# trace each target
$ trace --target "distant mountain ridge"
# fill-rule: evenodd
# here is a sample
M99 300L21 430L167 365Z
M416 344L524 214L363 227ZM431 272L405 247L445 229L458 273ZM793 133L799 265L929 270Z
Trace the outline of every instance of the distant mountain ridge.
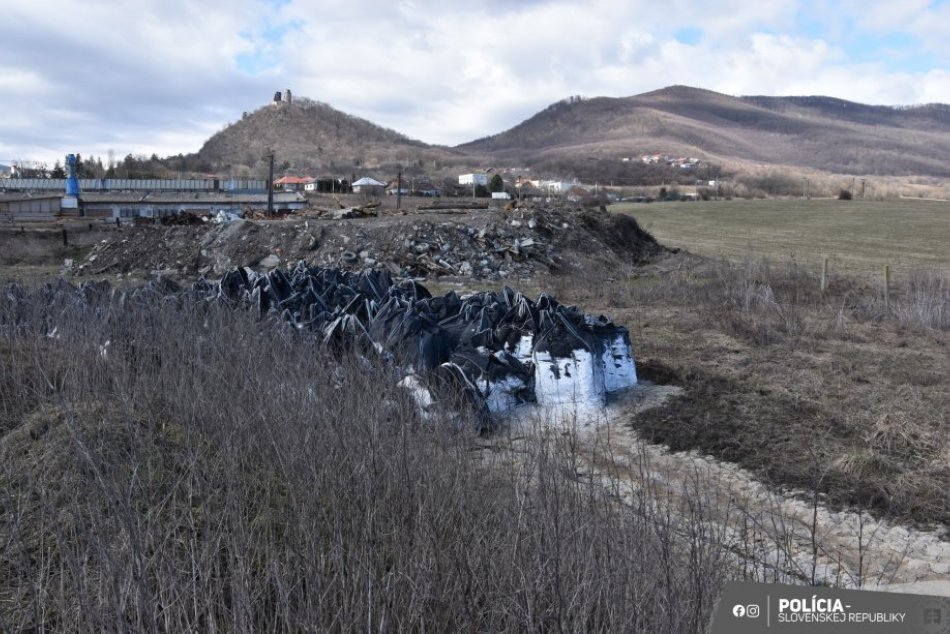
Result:
M678 153L731 164L784 165L837 173L950 176L950 105L938 104L909 107L872 106L829 97L733 97L697 88L676 86L625 98L602 97L554 104L506 132L458 146L467 152L486 153L509 160L533 162L570 155L603 158L658 152Z
M611 160L657 153L694 157L738 169L763 166L790 167L840 174L950 177L950 105L938 104L904 107L874 106L823 96L770 97L762 96L734 97L699 88L674 86L629 97L574 98L555 103L508 130L451 148L431 145L309 99L297 98L293 103L263 106L212 136L194 158L202 165L233 171L240 166L261 175L266 153L276 151L279 172L337 173L364 172L394 173L397 168L426 172L461 170L492 164L532 166L592 164L589 159Z

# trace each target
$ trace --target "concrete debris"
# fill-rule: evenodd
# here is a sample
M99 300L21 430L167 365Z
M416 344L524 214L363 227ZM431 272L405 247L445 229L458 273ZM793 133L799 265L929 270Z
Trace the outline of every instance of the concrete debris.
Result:
M398 277L461 277L500 280L581 269L590 264L596 270L623 264L638 264L664 251L630 216L565 207L520 207L514 210L471 211L460 214L432 212L376 217L374 208L366 206L327 211L321 217L291 218L279 222L248 219L223 224L203 223L198 226L141 227L130 230L95 246L83 262L77 262L72 274L170 270L186 278L197 274L220 276L235 267L253 265L274 252L285 261L306 260L314 265L359 270L369 267L386 270ZM372 216L350 218L351 213Z
M242 219L242 215L237 213L223 210L219 210L213 217L213 222L216 224L226 224Z

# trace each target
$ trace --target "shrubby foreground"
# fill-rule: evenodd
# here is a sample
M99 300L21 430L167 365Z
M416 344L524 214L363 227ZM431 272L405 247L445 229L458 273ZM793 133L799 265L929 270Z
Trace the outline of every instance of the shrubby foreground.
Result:
M408 393L396 387L385 365L367 364L349 352L331 352L292 328L277 329L253 315L213 304L159 300L146 294L120 305L108 292L81 305L58 301L28 302L0 298L0 590L0 628L5 630L114 631L312 631L370 629L379 631L538 630L680 632L705 629L727 569L724 547L687 516L667 514L645 492L621 502L614 487L577 477L578 447L569 434L538 432L516 452L503 442L486 442L463 427L422 421ZM467 415L464 402L453 409Z

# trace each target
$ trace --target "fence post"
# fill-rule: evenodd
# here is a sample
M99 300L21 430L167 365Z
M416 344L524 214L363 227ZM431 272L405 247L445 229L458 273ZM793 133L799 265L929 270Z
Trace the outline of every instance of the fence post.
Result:
M821 272L820 288L821 294L824 294L827 289L828 265L829 261L828 257L823 258L822 274Z
M889 311L889 291L891 272L889 265L884 265L884 297L885 309Z
M68 242L67 231L65 227L63 227L62 230L62 240L63 246L68 246Z

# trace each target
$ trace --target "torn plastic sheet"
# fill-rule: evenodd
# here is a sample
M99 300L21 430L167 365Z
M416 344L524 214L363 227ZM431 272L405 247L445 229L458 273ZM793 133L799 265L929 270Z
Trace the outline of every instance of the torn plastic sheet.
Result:
M628 331L603 316L592 317L543 293L536 302L506 286L498 292L480 292L461 297L454 291L434 297L416 280L395 282L386 270L368 270L358 273L300 265L288 273L275 270L255 278L243 268L227 273L221 280L218 296L230 300L243 292L247 302L265 314L278 310L293 326L319 331L326 343L365 344L390 360L416 371L422 381L433 369L460 376L459 389L469 392L495 414L502 414L534 401L543 407L603 408L608 393L634 386L638 379Z
M602 316L594 318L543 293L535 302L510 288L461 296L454 292L435 297L416 280L393 280L387 270L367 270L358 273L329 268L311 267L302 262L293 268L258 272L248 268L231 269L215 282L201 278L184 290L166 280L156 280L134 289L113 290L106 284L74 286L64 281L48 284L30 294L13 284L4 289L4 299L15 306L38 300L51 307L66 307L73 301L89 303L95 298L111 292L118 305L184 300L219 303L252 311L262 318L281 321L337 350L350 349L398 368L401 375L411 370L422 385L435 381L434 395L447 399L445 386L451 386L492 416L503 417L514 410L535 403L542 407L602 408L609 393L636 385L636 367L628 331ZM46 332L56 332L53 313Z
M534 393L534 366L522 363L514 356L503 350L492 352L485 348L473 349L457 350L452 356L451 360L442 366L452 366L467 378L473 393L484 402L490 412L497 413L508 413L520 406L536 400Z

